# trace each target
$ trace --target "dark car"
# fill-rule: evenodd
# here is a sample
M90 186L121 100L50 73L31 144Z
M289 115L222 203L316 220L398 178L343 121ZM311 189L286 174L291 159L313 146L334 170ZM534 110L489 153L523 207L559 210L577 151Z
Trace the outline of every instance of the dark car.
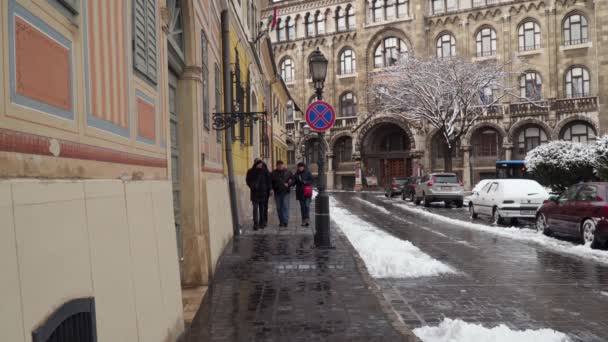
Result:
M405 183L409 180L409 177L392 177L385 188L385 196L387 197L391 197L391 198L402 193L402 188Z
M586 244L590 244L592 248L606 247L608 240L608 183L597 182L575 184L558 196L553 196L540 207L536 216L537 229L547 235L557 234L576 237Z
M417 184L422 177L410 177L407 182L403 185L402 190L401 196L403 200L409 199L412 203L415 199L415 193Z

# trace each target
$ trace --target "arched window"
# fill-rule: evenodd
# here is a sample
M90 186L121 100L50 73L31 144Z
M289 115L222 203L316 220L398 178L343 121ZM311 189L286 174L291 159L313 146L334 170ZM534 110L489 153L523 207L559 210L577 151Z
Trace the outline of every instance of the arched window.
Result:
M382 0L373 0L371 9L372 15L372 21L375 22L379 22L383 20L384 9L383 6L384 1Z
M532 125L523 128L520 132L517 139L517 152L520 157L525 157L526 154L533 149L543 144L547 143L547 136L544 130L538 126Z
M596 139L596 134L595 130L589 123L582 121L576 121L571 123L563 129L561 135L561 139L569 141L584 143L594 142Z
M356 106L357 106L356 96L351 92L345 92L340 98L340 109L341 111L340 116L343 117L347 117L356 116L357 112Z
M530 100L540 100L542 97L542 78L538 73L533 71L529 71L520 76L520 97Z
M340 7L338 7L336 11L336 21L337 31L340 32L345 31L347 27L346 22L346 15L344 10Z
M287 17L286 21L287 33L287 40L292 40L296 39L295 20L291 20L293 19L291 17Z
M454 36L448 33L445 33L438 38L437 43L437 57L442 58L448 57L452 57L456 55L456 44Z
M325 33L325 14L319 11L318 11L315 16L315 22L316 30L316 34L320 35Z
M356 72L356 58L355 53L352 49L348 48L344 49L340 55L340 74L343 75L351 74L355 72Z
M587 43L588 39L588 23L586 17L580 14L575 13L570 15L564 20L563 25L564 45L568 46L571 45L575 45Z
M478 57L483 57L492 56L496 55L497 47L497 37L496 32L493 28L489 27L484 27L477 32L476 39L476 49Z
M579 97L584 97L590 95L590 78L588 70L583 67L577 66L571 68L567 71L565 81L566 97L570 98Z
M401 151L407 150L408 146L407 136L402 132L392 132L384 137L381 141L379 147L380 151L384 152Z
M349 5L346 10L346 16L347 26L349 30L354 30L356 27L356 20L354 8L352 5Z
M531 21L526 21L519 26L518 36L519 42L519 51L528 51L533 50L540 49L541 45L541 34L540 27L537 22Z
M295 66L292 59L288 57L281 62L280 67L281 76L284 82L290 82L294 81L295 77Z
M393 37L386 38L376 47L374 55L374 68L388 67L393 65L397 62L403 57L407 57L408 51L407 46L404 41L398 38Z
M475 157L498 157L502 145L500 135L496 130L491 128L483 129L478 131L473 135L472 140L473 152Z
M315 35L315 23L313 18L311 14L306 12L305 19L306 37L314 37Z
M283 19L278 19L277 24L277 38L279 42L282 42L286 40L286 32L284 24L282 20Z
M335 145L334 148L335 161L339 163L352 162L352 138L348 137L341 138Z
M396 0L396 17L399 18L403 18L408 16L409 14L409 0Z

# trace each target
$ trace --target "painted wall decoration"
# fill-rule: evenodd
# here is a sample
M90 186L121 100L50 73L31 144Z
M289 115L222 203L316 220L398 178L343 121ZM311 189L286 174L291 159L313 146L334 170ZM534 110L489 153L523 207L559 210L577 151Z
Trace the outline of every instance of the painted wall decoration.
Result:
M137 140L155 145L156 137L156 109L154 100L138 90L136 94L137 110Z
M72 58L72 44L69 40L15 1L11 0L9 4L10 87L11 93L11 101L16 104L49 114L72 120L74 117L73 69Z
M118 0L111 0L97 1L83 0L84 43L87 104L87 122L91 126L124 136L128 138L130 121L129 112L129 77L130 73L128 60L129 34L129 27L127 19L127 7L128 1Z

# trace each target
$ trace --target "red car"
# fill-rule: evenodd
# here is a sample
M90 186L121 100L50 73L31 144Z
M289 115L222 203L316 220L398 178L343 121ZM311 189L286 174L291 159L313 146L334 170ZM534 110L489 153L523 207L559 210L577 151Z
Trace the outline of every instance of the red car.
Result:
M592 248L606 247L608 240L608 183L596 182L575 184L559 196L553 196L540 207L536 216L536 223L537 229L547 235L557 234L577 237L586 244L590 244Z

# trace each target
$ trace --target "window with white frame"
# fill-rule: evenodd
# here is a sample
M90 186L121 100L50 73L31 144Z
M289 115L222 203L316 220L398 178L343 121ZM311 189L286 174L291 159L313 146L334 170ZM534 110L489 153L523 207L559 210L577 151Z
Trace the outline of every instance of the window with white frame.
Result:
M348 48L344 49L340 55L340 74L343 75L352 74L356 72L356 58L354 50Z
M393 65L399 61L402 57L407 57L408 53L408 49L406 43L402 40L398 38L394 37L387 37L382 40L377 46L374 53L374 68L388 67Z
M305 20L306 37L313 37L316 35L315 28L315 22L313 17L310 13L306 13Z
M482 57L495 56L497 51L497 37L496 32L493 28L489 27L484 27L477 32L476 39L476 45L477 57Z
M453 35L448 33L444 33L438 38L437 43L437 57L441 58L452 57L456 56L456 43L455 39Z
M346 10L346 18L347 26L349 30L354 30L356 27L356 20L354 7L351 5L349 5Z
M399 18L403 18L408 16L409 14L409 0L396 0L396 17Z
M518 135L517 146L519 156L525 156L528 152L537 147L543 144L547 143L547 135L543 129L535 125L531 125L523 128Z
M336 11L336 27L338 32L341 32L346 30L347 29L346 20L346 14L343 8L339 7L338 7Z
M541 36L540 25L534 21L526 21L519 26L518 35L519 51L527 51L539 49L541 48Z
M584 97L590 95L590 76L588 71L585 67L577 66L571 68L567 71L565 81L566 97L570 98L577 97Z
M278 19L277 24L277 40L280 42L282 42L286 40L286 30L282 19Z
M537 72L529 71L520 76L520 97L525 99L532 100L536 101L542 99L542 78Z
M325 32L325 14L319 11L318 11L315 16L315 23L316 33L317 35L324 34Z
M292 59L288 57L281 62L280 67L281 76L284 82L290 82L294 81L295 77L295 66Z
M588 123L583 121L575 121L566 126L563 130L561 134L561 139L569 141L577 142L582 143L590 143L596 141L596 132L594 128Z
M573 45L583 44L588 42L588 23L586 17L580 14L575 13L570 15L564 20L563 25L564 45L568 46Z

